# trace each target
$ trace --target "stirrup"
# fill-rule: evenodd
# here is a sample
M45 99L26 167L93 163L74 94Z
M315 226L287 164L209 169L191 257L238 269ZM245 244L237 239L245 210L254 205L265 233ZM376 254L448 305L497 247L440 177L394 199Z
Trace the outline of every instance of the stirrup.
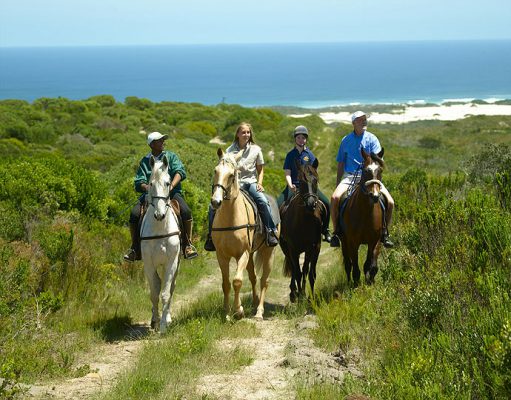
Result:
M330 245L330 247L340 247L340 239L338 235L339 234L334 233L331 238Z
M274 247L278 245L279 244L279 240L278 239L273 231L268 231L270 232L267 232L266 244L270 247Z
M186 246L184 250L184 258L187 259L192 259L198 256L198 254L196 248L192 245L190 244Z
M390 248L394 247L394 243L390 240L389 235L384 235L381 240L382 243L385 248Z
M323 241L328 242L326 243L330 243L332 238L332 237L328 229L326 230L322 233L323 237Z

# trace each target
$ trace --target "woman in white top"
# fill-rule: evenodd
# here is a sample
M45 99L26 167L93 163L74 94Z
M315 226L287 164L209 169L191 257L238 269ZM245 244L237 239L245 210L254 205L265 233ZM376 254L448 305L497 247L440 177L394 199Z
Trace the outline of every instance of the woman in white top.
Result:
M247 191L256 203L263 223L267 232L267 244L270 246L275 246L279 243L276 234L276 227L271 215L270 206L268 199L264 194L263 182L264 172L264 160L262 150L254 141L252 128L250 124L243 122L237 128L233 142L226 151L228 153L237 153L242 150L243 154L238 164L239 168L239 181L241 189ZM208 251L214 251L215 249L211 239L211 229L213 217L210 207L209 230L208 237L204 247Z

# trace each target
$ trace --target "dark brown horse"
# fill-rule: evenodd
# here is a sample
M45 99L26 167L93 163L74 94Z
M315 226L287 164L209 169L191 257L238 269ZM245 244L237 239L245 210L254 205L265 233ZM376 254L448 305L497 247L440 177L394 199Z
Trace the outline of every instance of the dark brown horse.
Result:
M381 203L385 197L380 193L382 173L385 164L382 159L383 150L377 155L373 153L369 155L362 148L361 152L363 159L362 174L360 180L349 197L343 210L341 205L340 220L340 225L342 229L342 234L341 238L343 258L348 281L349 282L352 274L354 284L358 285L360 278L360 272L358 262L358 251L361 244L367 244L367 254L364 266L364 273L367 284L373 283L378 270L377 261L381 246L381 239L384 226L384 213Z
M291 276L290 291L290 301L295 302L298 297L305 295L306 280L308 275L312 296L316 277L316 266L321 246L322 219L321 215L326 211L323 204L318 198L318 176L316 170L310 165L297 165L299 171L298 176L300 183L297 193L287 202L280 207L281 223L280 245L285 256L284 265L284 276ZM305 253L303 267L300 266L299 258L301 253Z

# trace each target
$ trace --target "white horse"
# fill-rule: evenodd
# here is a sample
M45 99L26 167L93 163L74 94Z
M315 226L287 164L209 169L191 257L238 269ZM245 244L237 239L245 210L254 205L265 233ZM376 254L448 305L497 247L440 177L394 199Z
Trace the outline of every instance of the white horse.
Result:
M160 161L151 156L150 163L152 170L148 192L146 196L147 209L141 225L141 252L145 274L149 283L152 308L151 328L158 329L158 321L160 333L164 333L171 322L170 304L175 287L176 278L179 266L180 242L180 232L177 217L170 204L170 187L171 181L168 171L168 161L165 157ZM159 300L160 292L162 301L162 314L160 320L159 311Z

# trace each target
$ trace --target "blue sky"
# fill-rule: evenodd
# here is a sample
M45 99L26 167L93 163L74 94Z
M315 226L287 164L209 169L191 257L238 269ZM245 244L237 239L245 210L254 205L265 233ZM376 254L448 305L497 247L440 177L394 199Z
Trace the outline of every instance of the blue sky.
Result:
M328 42L351 41L495 39L511 39L511 0L429 0L425 1L397 0L165 0L0 0L0 46L148 45L212 43Z

